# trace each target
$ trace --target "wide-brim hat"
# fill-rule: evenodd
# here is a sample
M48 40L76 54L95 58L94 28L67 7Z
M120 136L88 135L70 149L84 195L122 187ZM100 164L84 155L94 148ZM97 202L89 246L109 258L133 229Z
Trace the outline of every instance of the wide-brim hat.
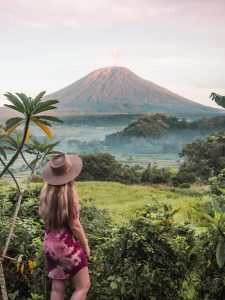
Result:
M42 171L43 180L52 185L62 185L67 183L73 180L80 174L82 167L82 161L80 157L76 155L69 155L64 153L60 153L52 158L43 168Z

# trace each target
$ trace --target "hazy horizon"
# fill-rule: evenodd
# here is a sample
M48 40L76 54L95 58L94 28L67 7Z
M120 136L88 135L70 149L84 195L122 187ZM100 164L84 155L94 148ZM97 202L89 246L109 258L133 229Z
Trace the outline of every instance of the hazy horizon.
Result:
M33 96L42 90L46 90L48 95L78 80L96 69L115 65L126 67L141 77L163 87L186 98L207 106L219 107L208 98L214 92L225 95L224 73L225 67L225 42L223 38L225 34L225 1L221 0L210 1L206 0L192 1L164 0L155 1L149 0L91 0L87 3L80 0L75 1L69 0L64 1L54 0L31 1L1 0L0 5L0 29L1 39L0 62L1 66L0 77L1 82L0 93L0 107L5 103L4 92L24 92L29 96Z

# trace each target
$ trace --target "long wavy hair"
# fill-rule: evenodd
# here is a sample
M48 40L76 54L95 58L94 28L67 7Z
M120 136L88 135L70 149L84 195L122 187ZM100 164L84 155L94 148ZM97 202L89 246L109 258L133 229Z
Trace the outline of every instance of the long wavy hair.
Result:
M43 218L46 227L53 230L61 228L67 225L74 218L79 216L80 207L77 193L74 181L72 181L66 184L54 186L54 185L47 184L42 188L40 197L39 210L39 214L41 218Z

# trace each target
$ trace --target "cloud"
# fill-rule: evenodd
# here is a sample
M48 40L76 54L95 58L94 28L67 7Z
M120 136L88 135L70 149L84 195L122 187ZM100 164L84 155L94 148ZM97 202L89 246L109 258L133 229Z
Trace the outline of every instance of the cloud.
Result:
M110 26L116 26L117 24L142 23L150 24L155 21L159 26L163 23L178 24L185 24L191 27L201 23L206 24L213 22L214 26L224 23L225 1L221 0L201 0L195 1L161 0L157 1L149 0L91 0L87 1L79 0L38 0L0 0L0 24L10 24L15 26L16 24L27 27L38 27L59 26L71 28L79 28L92 25L101 27Z

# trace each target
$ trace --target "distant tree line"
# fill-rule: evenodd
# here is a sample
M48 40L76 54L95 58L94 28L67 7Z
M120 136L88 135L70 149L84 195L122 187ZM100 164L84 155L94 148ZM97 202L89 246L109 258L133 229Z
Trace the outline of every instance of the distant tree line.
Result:
M140 137L149 138L147 137L159 138L163 134L179 130L192 130L205 131L220 130L225 127L225 115L221 115L211 118L202 118L202 119L190 122L182 117L182 119L172 116L168 116L162 113L157 113L152 115L148 115L140 118L136 121L130 124L123 130L117 133L111 134L106 137L106 142L112 140L116 138L125 137Z
M150 164L145 168L138 165L132 166L128 165L124 165L118 162L115 157L108 153L89 154L81 155L84 165L83 170L80 176L80 180L89 180L116 181L129 184L157 184L164 183L174 185L179 185L185 183L190 183L199 182L206 183L210 177L217 176L225 166L225 132L221 131L210 135L204 139L199 139L191 143L186 145L180 153L180 157L184 157L184 163L179 168L177 173L175 174L168 168L160 168L159 166Z
M82 126L86 125L93 126L105 126L126 125L133 122L144 115L145 114L102 114L98 113L100 114L86 115L77 115L67 116L63 117L64 122L69 125L74 125L74 124Z

